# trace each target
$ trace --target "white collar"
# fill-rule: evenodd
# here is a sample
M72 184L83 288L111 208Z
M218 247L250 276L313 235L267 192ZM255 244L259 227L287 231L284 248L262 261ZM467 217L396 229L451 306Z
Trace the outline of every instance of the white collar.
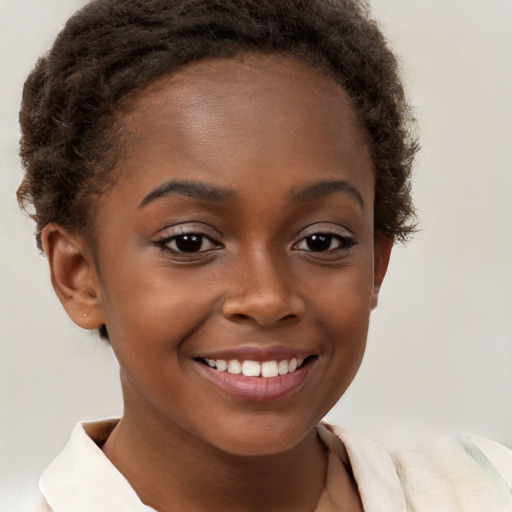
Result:
M326 445L330 452L342 459L340 447L335 444L340 443L345 448L353 475L356 482L363 506L365 512L407 512L407 506L401 483L390 455L379 445L356 432L323 423L317 428L322 440ZM331 483L328 478L326 488L329 493L335 486L335 482ZM342 496L339 500L341 505Z
M92 423L80 423L75 427L68 443L61 453L44 472L39 483L41 492L52 509L56 512L156 512L153 508L143 504L127 480L108 459L93 439L99 439L93 434L99 434L103 437L102 432L110 432L117 420L106 420Z
M152 508L143 504L127 480L108 459L97 444L105 440L115 424L118 420L107 420L98 422L78 424L74 429L70 440L64 449L43 474L40 480L40 488L46 500L55 512L137 512L157 512ZM383 448L355 432L322 424L318 429L320 436L331 451L336 452L335 442L339 439L345 446L364 507L365 512L406 512L405 500L401 485L391 458Z

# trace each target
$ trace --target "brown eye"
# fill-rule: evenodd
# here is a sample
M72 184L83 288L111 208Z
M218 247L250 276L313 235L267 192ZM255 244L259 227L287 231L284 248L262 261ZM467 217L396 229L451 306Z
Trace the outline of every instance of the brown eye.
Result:
M336 235L323 233L317 233L303 238L297 245L297 249L314 252L325 252L338 249L344 245L341 237Z
M324 252L332 248L332 242L334 237L332 235L320 234L316 234L308 237L305 240L307 247L310 251L319 252Z
M174 238L174 244L177 250L181 252L188 252L188 253L200 251L203 245L203 238L201 235L192 234L188 235L184 235Z
M296 250L302 251L304 253L325 254L333 257L337 255L341 255L358 243L352 235L341 234L330 232L324 232L320 231L318 232L309 234L298 241L293 247Z
M210 251L219 247L219 244L202 234L196 233L185 234L175 235L158 241L156 244L165 250L175 253L197 253Z

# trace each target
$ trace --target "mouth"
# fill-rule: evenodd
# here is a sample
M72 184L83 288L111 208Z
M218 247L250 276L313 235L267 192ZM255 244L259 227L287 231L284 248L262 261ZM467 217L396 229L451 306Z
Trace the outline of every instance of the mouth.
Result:
M197 367L203 375L225 393L246 400L259 402L277 400L288 396L298 391L305 382L310 370L318 359L318 355L298 355L294 357L279 357L275 359L263 358L259 360L255 357L245 359L241 357L237 358L222 358L196 357Z
M233 359L220 359L196 358L197 361L218 372L225 372L234 375L242 375L246 377L260 377L266 379L291 374L309 364L317 356L308 356L306 357L295 357L287 359L279 359L262 361Z

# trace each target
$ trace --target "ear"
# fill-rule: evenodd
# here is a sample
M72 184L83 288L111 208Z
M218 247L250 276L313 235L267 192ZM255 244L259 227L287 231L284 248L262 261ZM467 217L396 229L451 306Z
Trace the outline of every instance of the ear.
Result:
M57 295L72 321L82 328L90 330L100 327L104 322L101 306L99 284L94 259L83 236L70 233L60 226L51 223L44 228L41 235L43 247L49 263L52 284Z
M374 242L374 284L371 302L372 309L375 309L378 303L378 297L382 283L386 274L392 249L394 242L394 237L390 236L376 236Z

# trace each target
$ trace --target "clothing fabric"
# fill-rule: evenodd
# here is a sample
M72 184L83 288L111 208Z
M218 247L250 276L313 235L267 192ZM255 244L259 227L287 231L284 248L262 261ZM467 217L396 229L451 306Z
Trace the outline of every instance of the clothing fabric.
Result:
M317 429L320 438L328 452L328 461L326 485L314 512L336 512L342 509L343 499L337 484L346 468L343 461L347 459L358 488L365 512L512 512L512 450L487 439L468 436L444 439L424 451L400 453L392 457L380 446L355 432L321 423ZM41 499L34 512L157 512L143 503L128 482L103 453L100 447L105 441L118 420L107 420L99 422L78 424L64 450L43 474L40 481Z

